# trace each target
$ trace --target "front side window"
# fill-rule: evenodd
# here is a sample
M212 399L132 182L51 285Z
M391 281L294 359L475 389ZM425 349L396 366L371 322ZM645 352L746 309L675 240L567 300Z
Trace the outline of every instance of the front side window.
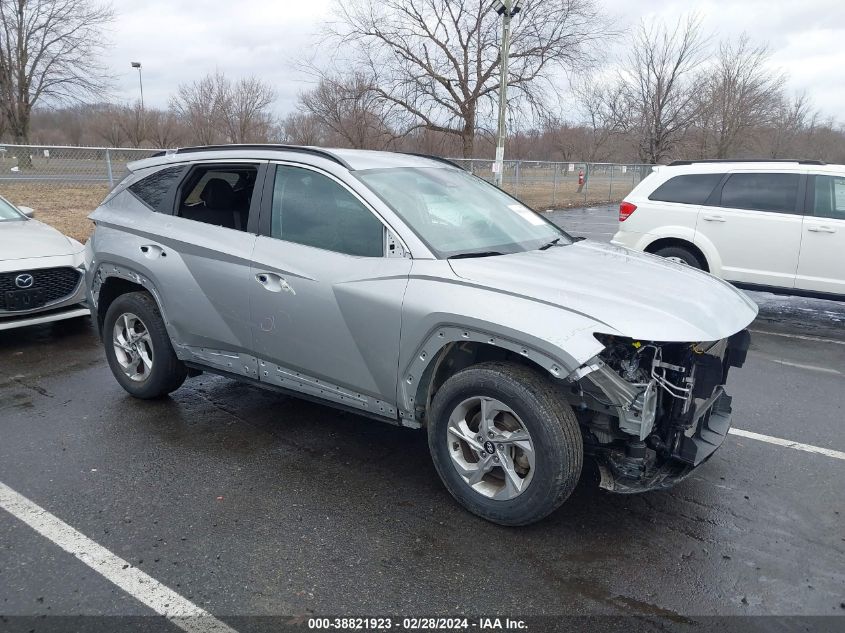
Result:
M184 166L175 166L163 169L152 174L130 185L127 189L138 198L153 210L158 210L161 204L164 200L171 186L175 184L184 169Z
M657 188L648 198L653 201L660 201L676 203L700 205L704 204L724 175L720 173L706 174L697 174L681 175L671 178Z
M816 175L815 179L813 215L819 217L824 217L845 220L845 177L833 176L826 176Z
M230 166L210 165L201 166L195 168L190 172L180 190L176 212L178 216L195 221L246 232L250 206L257 177L258 165L234 165Z
M388 204L437 256L443 258L459 256L505 254L537 249L551 243L570 244L572 239L559 228L492 185L460 170L437 167L419 168L392 168L357 171L355 175Z
M0 196L0 221L13 221L26 220L26 217L21 213L16 210L14 206L9 203Z
M755 210L788 213L796 213L796 205L800 174L778 173L736 173L730 175L722 189L720 206L724 207Z
M271 226L271 237L304 245L353 256L384 257L384 226L378 218L348 190L329 177L308 169L281 165L276 168L272 203Z

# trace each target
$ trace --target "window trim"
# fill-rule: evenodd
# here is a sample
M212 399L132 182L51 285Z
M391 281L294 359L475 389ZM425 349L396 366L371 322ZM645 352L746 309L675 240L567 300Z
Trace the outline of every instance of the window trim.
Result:
M803 216L805 214L803 210L806 193L806 183L807 177L806 172L769 170L759 171L736 170L728 172L723 180L711 196L712 200L708 200L708 206L712 206L724 209L730 209L760 213ZM798 176L798 183L794 207L791 211L787 210L778 210L760 209L747 207L722 205L722 199L723 189L731 177L735 175L744 175L742 174L761 175L794 175Z
M169 214L168 205L174 190L181 182L184 177L187 165L169 165L165 164L154 170L138 178L130 184L125 186L125 190L137 200L155 213ZM177 175L174 181L170 186L156 208L151 205L132 190L132 187L146 179L167 169L172 169L179 168L182 170Z
M397 257L389 252L389 244L392 238L399 243L410 258L411 252L403 238L368 201L341 179L330 172L312 165L288 160L273 160L268 163L262 191L258 227L258 235L282 242L310 248L333 254L360 259L379 259L371 257L350 254L273 237L271 233L272 223L272 206L275 181L278 166L283 166L304 169L327 177L341 186L363 205L383 226L383 251L382 258Z
M216 227L228 230L254 234L258 235L260 206L264 183L267 171L267 161L252 159L222 159L190 162L186 164L186 169L178 182L178 186L170 190L162 212L175 217L193 222L198 222L179 216L177 212L178 202L182 198L183 189L190 180L193 173L199 169L212 167L219 168L232 167L255 166L257 170L256 180L251 197L246 228L242 231L225 227Z

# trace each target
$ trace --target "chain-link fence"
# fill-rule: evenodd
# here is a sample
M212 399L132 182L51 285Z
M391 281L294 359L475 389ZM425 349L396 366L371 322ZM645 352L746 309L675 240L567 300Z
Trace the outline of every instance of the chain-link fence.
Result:
M646 176L651 172L652 165L630 164L512 160L504 162L502 188L537 210L542 210L620 201ZM471 173L493 182L493 161L477 159L451 159Z
M140 149L26 145L0 145L0 194L14 203L36 209L40 218L79 240L86 240L91 226L86 217L122 177L129 162L149 157L159 149ZM535 209L540 210L620 201L652 168L648 165L568 162L512 161L504 162L503 188ZM493 180L493 161L478 159L452 159L465 169L487 180Z
M128 162L152 156L157 150L24 145L0 145L0 195L16 204L34 208L39 218L77 239L85 240L90 232L91 224L86 218L98 205L110 190L123 176Z

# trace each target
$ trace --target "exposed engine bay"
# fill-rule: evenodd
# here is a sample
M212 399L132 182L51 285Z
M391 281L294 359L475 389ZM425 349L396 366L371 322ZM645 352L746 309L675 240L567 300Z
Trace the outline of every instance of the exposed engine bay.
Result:
M730 367L741 367L745 360L750 340L750 334L745 329L729 338L711 342L681 343L661 343L597 334L596 338L605 346L605 350L569 376L572 385L567 396L576 411L584 436L585 452L595 457L602 475L601 486L617 492L638 492L672 485L709 457L723 441L730 427L731 398L723 391Z

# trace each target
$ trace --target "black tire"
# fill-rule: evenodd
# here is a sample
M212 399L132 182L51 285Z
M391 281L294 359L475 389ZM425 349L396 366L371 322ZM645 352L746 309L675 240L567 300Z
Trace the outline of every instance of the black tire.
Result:
M113 374L122 387L132 396L142 399L150 399L162 397L178 389L186 379L187 370L184 364L177 358L156 302L151 295L145 292L133 292L118 296L110 305L105 316L102 336L107 359ZM113 342L113 334L116 321L127 313L134 314L142 321L148 333L152 351L153 363L148 375L142 381L134 381L125 373L117 358Z
M659 249L654 253L657 255L666 258L677 258L690 267L701 270L704 270L704 264L699 258L691 249L681 246L670 246Z
M467 368L450 377L437 392L433 400L429 418L428 435L429 445L435 467L446 488L468 510L489 521L506 526L524 526L540 520L559 507L571 494L579 479L583 461L583 441L579 426L571 407L550 377L529 367L507 362L489 362ZM465 400L477 396L495 398L514 411L531 437L535 456L534 471L530 482L521 494L509 500L495 500L475 491L459 474L450 455L449 443L454 440L448 432L450 414Z

